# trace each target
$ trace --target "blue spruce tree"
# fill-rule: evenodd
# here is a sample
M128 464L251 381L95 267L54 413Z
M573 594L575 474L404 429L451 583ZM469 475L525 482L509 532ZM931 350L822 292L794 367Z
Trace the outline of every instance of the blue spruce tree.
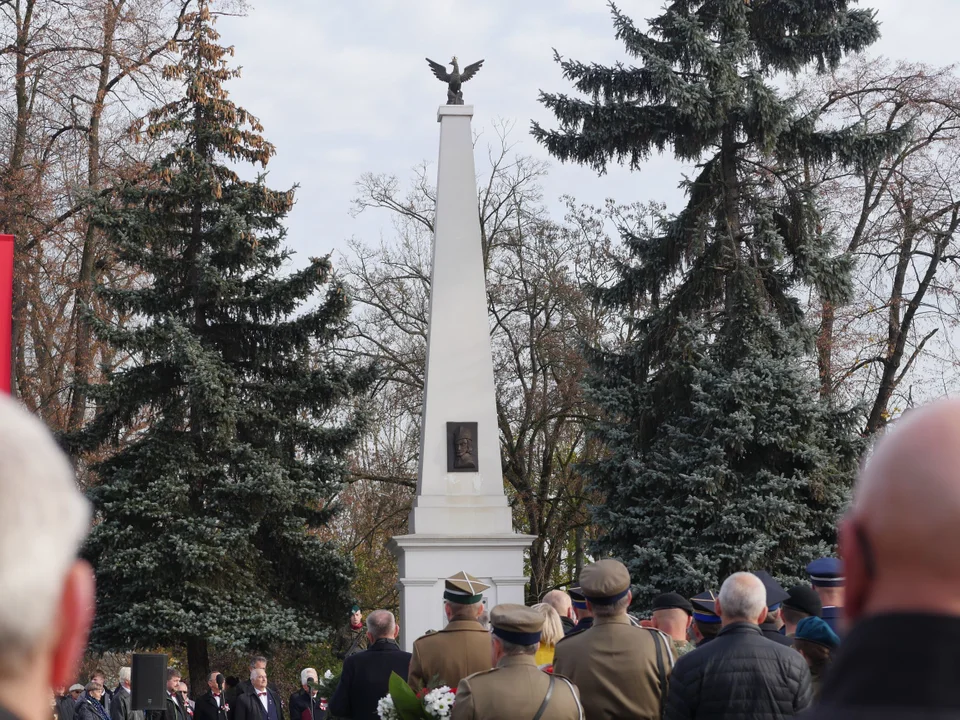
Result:
M336 361L329 346L344 330L349 307L343 288L332 279L331 263L324 257L287 276L279 273L291 255L284 247L284 219L293 205L293 192L268 189L262 175L252 182L242 180L230 166L244 163L265 165L274 152L256 119L231 102L222 84L238 73L224 62L230 50L219 45L207 1L199 0L177 63L167 69L168 77L184 82L185 96L152 112L143 133L172 147L151 171L99 206L95 217L110 252L141 279L132 290L99 287L99 302L111 312L94 320L96 333L127 359L105 384L90 389L96 413L81 432L65 440L75 454L96 458L91 496L99 518L86 549L98 576L97 614L91 640L94 648L119 650L184 645L195 691L209 674L208 646L264 650L273 644L315 641L350 604L351 562L317 534L332 518L348 449L360 433L362 416L351 408L372 382L371 368ZM121 327L108 318L129 317Z
M869 136L856 126L823 129L818 115L802 112L772 84L774 74L836 67L844 53L862 50L879 36L873 12L854 8L851 0L673 0L644 32L612 5L616 35L639 65L606 67L557 58L581 97L542 93L541 100L556 116L560 128L548 130L534 123L533 134L558 159L586 164L602 172L609 162L625 163L635 171L652 152L670 150L681 161L696 163L696 173L684 181L687 203L676 215L660 217L651 232L623 235L630 254L613 286L596 290L603 301L627 314L631 338L622 348L592 348L589 393L605 417L594 430L609 452L603 460L585 469L606 500L594 513L602 532L598 549L626 560L637 587L637 603L644 604L659 591L699 592L741 569L767 569L784 579L793 578L812 556L829 551L863 445L856 431L857 413L820 400L811 353L814 337L796 294L811 287L826 299L841 300L849 290L849 262L833 255L831 237L822 231L804 168L829 159L865 168L901 143L901 131Z

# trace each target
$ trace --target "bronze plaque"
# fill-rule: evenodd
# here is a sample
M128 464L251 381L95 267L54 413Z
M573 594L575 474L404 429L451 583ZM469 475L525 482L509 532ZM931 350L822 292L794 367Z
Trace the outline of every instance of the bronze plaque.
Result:
M447 472L478 472L477 441L477 434L478 424L474 422L447 422Z

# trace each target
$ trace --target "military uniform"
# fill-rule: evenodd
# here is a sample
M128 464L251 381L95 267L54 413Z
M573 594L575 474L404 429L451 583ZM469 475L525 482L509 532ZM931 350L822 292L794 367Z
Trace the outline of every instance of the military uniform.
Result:
M336 657L342 660L351 655L364 650L367 648L368 640L365 625L356 630L348 623L339 633L335 647L335 653Z
M554 671L567 677L578 687L587 720L613 718L659 719L673 660L669 639L657 630L633 626L625 613L611 617L595 617L591 631L570 635L558 642L555 653ZM582 591L593 605L612 605L627 595L630 588L629 572L622 563L609 559L594 563L584 569L580 579Z
M490 634L477 620L453 620L441 631L422 636L414 642L409 670L408 682L415 691L432 684L435 677L439 684L455 688L463 677L492 668ZM482 601L482 592L490 587L471 576L462 572L446 580L444 598L449 602L462 605L472 605Z
M569 635L582 632L592 627L593 621L592 615L585 615L588 611L586 603L586 599L583 595L580 587L571 587L568 591L572 601L572 604L577 614L578 620L576 624L568 631L564 634Z
M550 675L538 669L533 655L502 656L495 668L470 675L459 682L451 720L500 720L504 718L533 718L543 706L542 720L580 720L584 717L577 690L570 681L559 675ZM502 604L493 609L491 616L492 634L517 645L532 645L539 641L544 616L521 605Z
M752 573L759 578L763 584L766 592L766 602L768 610L767 619L759 626L764 637L777 643L788 647L792 646L792 641L781 632L778 613L781 603L790 598L789 594L767 571L759 570Z
M831 557L815 559L805 567L814 588L843 588L845 583L842 563L839 559ZM834 632L840 635L843 616L843 611L841 606L828 605L822 607L822 618Z
M667 592L654 598L651 608L656 619L657 610L680 610L687 614L687 637L680 639L671 636L671 643L675 657L681 657L697 647L689 641L690 619L693 615L694 608L691 602L676 592Z

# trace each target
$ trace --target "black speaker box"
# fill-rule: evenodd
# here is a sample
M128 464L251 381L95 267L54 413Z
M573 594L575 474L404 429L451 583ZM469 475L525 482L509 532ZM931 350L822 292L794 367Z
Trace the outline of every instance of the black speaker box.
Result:
M131 668L131 698L133 710L163 710L166 696L166 680L168 656L164 654L144 654L133 654Z

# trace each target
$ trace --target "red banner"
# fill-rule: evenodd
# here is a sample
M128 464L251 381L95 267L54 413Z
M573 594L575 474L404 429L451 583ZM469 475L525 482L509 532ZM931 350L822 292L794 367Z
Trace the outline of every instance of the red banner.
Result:
M12 300L14 257L14 235L0 235L0 391L10 394L11 384L12 328Z

